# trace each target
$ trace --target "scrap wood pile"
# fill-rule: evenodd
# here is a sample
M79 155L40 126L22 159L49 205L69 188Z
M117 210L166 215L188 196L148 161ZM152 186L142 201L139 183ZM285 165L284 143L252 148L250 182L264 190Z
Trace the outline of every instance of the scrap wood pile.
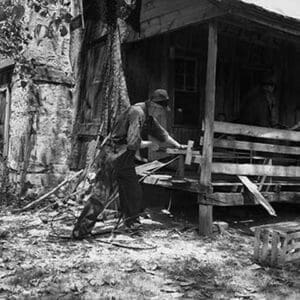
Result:
M89 198L95 181L95 173L91 164L78 172L71 172L67 178L49 191L15 212L24 212L30 210L35 210L42 222L50 225L51 231L49 235L53 237L69 239L75 222L81 211L82 211L83 205ZM112 235L115 233L126 231L121 221L120 223L120 216L117 207L118 192L115 192L107 201L103 211L97 218L99 222L96 225L93 231L93 235L100 235L109 233ZM155 161L151 165L162 167L168 164ZM142 166L138 166L137 170L141 169ZM96 152L94 156L98 156ZM144 178L141 175L141 180Z
M88 199L94 183L95 174L88 166L87 168L71 174L64 180L54 188L29 204L18 210L18 212L23 212L36 208L36 212L31 216L38 216L44 224L48 224L50 229L48 238L53 239L70 239L73 226L83 207L84 202ZM98 217L98 221L93 230L92 235L95 241L105 244L109 244L113 246L134 250L149 250L154 249L157 247L149 243L139 236L139 232L125 228L124 223L120 221L120 214L116 208L111 209L111 205L115 204L118 197L118 193L114 193L108 201L103 211ZM125 234L132 236L129 242L118 242L115 238L115 234ZM99 238L99 236L108 235L107 237Z
M52 221L57 221L65 219L70 219L73 223L84 205L81 205L88 199L94 182L95 173L90 170L90 166L77 172L72 172L68 177L55 187L35 200L31 202L22 208L14 211L19 212L23 212L32 209L38 208L38 212L44 222ZM54 208L55 210L55 214L51 213ZM107 214L106 210L105 214Z

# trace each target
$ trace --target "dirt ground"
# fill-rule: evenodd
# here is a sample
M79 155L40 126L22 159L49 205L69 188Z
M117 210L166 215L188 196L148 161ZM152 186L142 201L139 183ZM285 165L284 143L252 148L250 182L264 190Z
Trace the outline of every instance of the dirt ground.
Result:
M200 237L197 233L195 223L165 214L156 209L150 211L151 219L142 219L142 228L138 234L132 234L121 230L112 240L109 235L99 235L80 241L74 241L63 237L70 232L72 221L69 214L61 214L57 215L57 211L31 212L12 214L6 209L0 214L0 299L300 299L300 262L289 264L280 269L257 265L253 260L253 245L254 239L249 228L254 224L252 220L232 221L228 230L222 233L215 233L213 237ZM287 215L284 220L294 220L298 217ZM96 229L103 228L101 221ZM51 223L51 218L57 218ZM104 224L111 224L111 220ZM232 220L241 219L236 217Z

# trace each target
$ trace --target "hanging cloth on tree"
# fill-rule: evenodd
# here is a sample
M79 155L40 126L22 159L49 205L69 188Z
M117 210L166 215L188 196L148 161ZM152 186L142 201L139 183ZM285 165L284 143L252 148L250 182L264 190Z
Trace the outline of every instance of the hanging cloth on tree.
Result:
M130 105L125 77L123 67L121 46L126 36L126 25L125 21L130 15L130 14L135 7L135 0L105 0L104 12L105 16L105 22L107 25L107 40L106 44L107 58L106 63L103 67L103 98L102 109L100 113L100 118L103 125L101 135L106 136L111 131L112 127L116 120L117 116L126 110Z

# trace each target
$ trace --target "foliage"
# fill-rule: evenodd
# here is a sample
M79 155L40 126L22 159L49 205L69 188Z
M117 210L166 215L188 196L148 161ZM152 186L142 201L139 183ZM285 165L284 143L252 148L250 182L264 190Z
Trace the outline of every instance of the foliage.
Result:
M20 51L22 51L25 38L24 34L22 30L22 24L21 20L25 12L24 6L18 5L14 5L9 1L5 1L0 4L0 53L6 56L13 57L17 56Z
M0 55L7 57L11 57L17 60L21 59L24 51L30 40L35 38L38 46L42 39L47 38L57 40L59 35L63 37L68 34L68 23L70 23L72 17L69 12L70 0L27 0L27 5L29 10L29 14L34 13L39 15L41 22L38 22L32 32L25 21L27 12L25 5L20 4L20 1L6 0L0 3Z

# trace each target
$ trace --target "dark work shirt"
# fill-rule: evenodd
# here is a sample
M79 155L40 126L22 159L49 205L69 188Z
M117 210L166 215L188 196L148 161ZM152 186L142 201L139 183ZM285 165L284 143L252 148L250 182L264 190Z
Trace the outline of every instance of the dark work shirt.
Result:
M146 110L147 110L145 103L137 103L137 104L130 106L125 112L120 115L112 132L111 139L115 144L120 146L120 149L124 149L124 146L126 146L128 150L132 150L136 151L140 148L141 140L141 134L142 132L151 136L155 138L161 142L166 142L169 136L168 132L164 129L154 117L148 115Z

